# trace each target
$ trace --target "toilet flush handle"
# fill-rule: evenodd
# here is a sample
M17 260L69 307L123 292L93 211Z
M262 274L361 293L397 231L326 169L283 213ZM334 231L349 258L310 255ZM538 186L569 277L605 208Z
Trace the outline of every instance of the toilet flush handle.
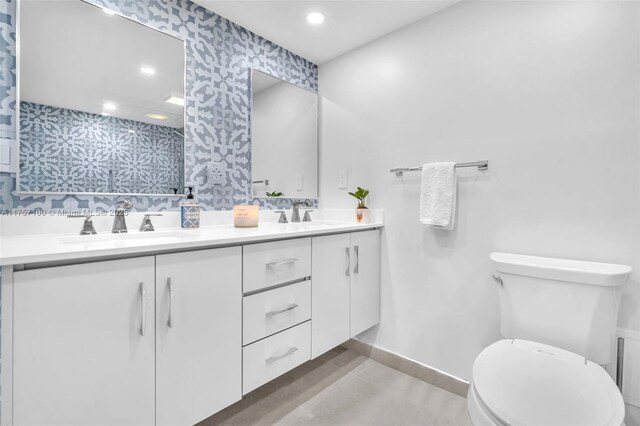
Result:
M493 280L501 286L503 286L503 281L501 277L492 274L492 276Z

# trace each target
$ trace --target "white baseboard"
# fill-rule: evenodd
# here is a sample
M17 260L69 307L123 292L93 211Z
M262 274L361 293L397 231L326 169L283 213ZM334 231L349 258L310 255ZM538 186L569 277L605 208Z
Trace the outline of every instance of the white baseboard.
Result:
M352 339L343 344L343 346L389 367L436 386L455 394L466 397L469 385L467 381L403 356L381 348L367 344L358 340Z

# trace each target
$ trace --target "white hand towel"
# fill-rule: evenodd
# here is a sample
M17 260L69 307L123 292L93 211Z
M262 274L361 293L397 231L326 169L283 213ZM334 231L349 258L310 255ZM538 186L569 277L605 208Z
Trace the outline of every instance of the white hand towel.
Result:
M442 162L440 163L431 163L423 165L422 174L420 209L419 216L422 223L431 227L448 230L453 230L456 211L456 189L457 183L454 162Z

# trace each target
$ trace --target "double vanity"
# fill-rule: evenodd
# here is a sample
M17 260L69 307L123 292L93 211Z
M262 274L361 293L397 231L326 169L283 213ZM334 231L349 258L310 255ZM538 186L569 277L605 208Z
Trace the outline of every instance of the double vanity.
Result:
M235 26L205 11L178 4L148 16L148 8L135 4L106 6L107 1L21 1L16 34L21 49L16 61L16 131L11 164L1 170L15 174L15 187L6 211L23 208L30 213L26 217L0 216L1 313L0 425L190 425L207 418L267 382L379 323L380 217L367 224L356 224L353 209L336 218L318 210L298 223L281 224L273 210L307 199L316 208L318 180L318 121L317 66L280 49L271 58L253 50ZM181 230L179 211L185 187L192 189L203 210L199 229ZM237 204L262 205L259 228L234 229L230 209ZM99 216L125 196L141 203L133 209L164 212L163 216L145 217L145 213L125 213L130 204L116 209L113 216ZM62 216L90 209L96 216L84 222ZM59 50L62 39L65 52L85 52L81 55L48 55ZM221 69L210 65L229 54L234 53ZM63 73L32 73L44 69L67 70Z
M197 423L237 401L251 391L299 365L318 356L379 322L380 234L381 220L366 225L344 220L293 224L263 223L252 229L238 229L230 225L205 226L197 230L172 229L144 233L81 235L60 234L3 236L0 257L2 265L2 364L1 425L71 424L186 425Z

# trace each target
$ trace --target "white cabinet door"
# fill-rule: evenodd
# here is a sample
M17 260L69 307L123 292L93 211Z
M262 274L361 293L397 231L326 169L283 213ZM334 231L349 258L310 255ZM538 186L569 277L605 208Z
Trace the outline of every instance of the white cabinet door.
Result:
M242 316L241 312L242 294L242 256L240 247L232 247L156 256L156 291L157 297L156 316L157 344L156 348L157 378L157 425L193 425L242 398L242 368Z
M153 425L155 420L154 379L155 372L154 353L155 334L154 312L154 257L140 258L39 269L15 272L14 281L14 425Z
M351 280L351 337L355 336L379 323L380 319L380 235L378 230L351 233L351 249L352 256L351 269L352 273Z
M339 234L327 236L313 237L312 243L312 359L348 340L350 336L350 302L350 279L351 269L349 264L350 234Z

